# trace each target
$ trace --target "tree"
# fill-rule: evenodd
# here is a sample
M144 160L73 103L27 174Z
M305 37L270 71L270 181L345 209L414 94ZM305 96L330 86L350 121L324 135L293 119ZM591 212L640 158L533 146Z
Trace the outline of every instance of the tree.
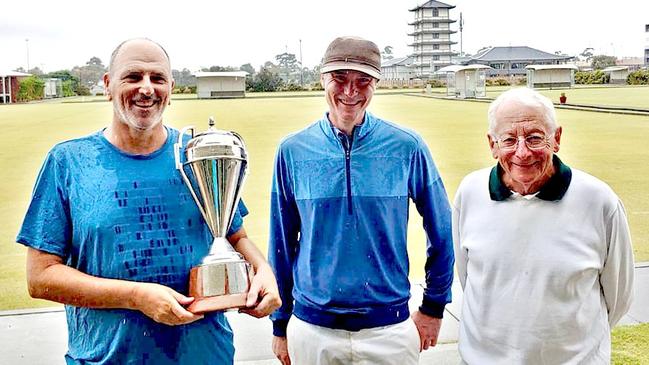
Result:
M591 67L596 70L604 69L604 68L615 65L617 60L615 56L601 55L596 55L598 56L593 56L591 60Z
M176 70L172 70L172 77L174 78L176 87L196 86L196 79L192 72L186 68L182 68L184 69L180 71Z
M240 66L240 70L247 72L250 77L254 76L255 72L255 70L253 66L249 63L247 63Z
M88 88L89 88L101 81L103 76L107 70L100 59L97 57L91 57L84 66L75 66L71 71L79 80L79 84Z
M33 75L39 76L43 76L44 74L44 72L38 67L33 67L27 72Z
M584 60L589 61L590 61L593 56L593 53L594 49L589 47L587 48L586 48L578 55L584 58Z
M276 91L283 85L283 80L278 74L274 72L269 68L262 67L259 72L255 76L250 86L250 90L253 91L263 92Z
M385 60L393 59L394 58L393 53L393 47L391 46L386 46L381 54L382 58Z
M208 68L202 68L201 71L206 72L219 72L236 71L237 69L231 66L211 66Z
M299 76L300 66L298 61L295 56L295 54L285 52L274 56L282 73L282 78L285 83L289 83L297 81L299 82Z

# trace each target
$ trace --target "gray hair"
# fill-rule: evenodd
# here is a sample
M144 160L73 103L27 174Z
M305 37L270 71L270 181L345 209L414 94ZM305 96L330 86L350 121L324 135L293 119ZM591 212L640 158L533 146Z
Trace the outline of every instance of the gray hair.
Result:
M170 59L168 54L166 50L158 43L148 38L144 37L139 37L137 38L131 38L124 41L119 44L113 51L111 55L109 64L108 69L108 73L112 75L112 71L114 66L114 62L122 47L127 43L136 40L143 40L148 41L158 46L163 52L166 57L169 64L170 64Z
M551 100L532 89L524 87L510 89L498 96L490 105L488 112L488 117L489 127L488 132L492 137L496 137L495 132L498 122L496 119L496 114L500 106L507 101L514 101L529 107L539 107L544 117L543 121L550 133L554 133L558 126L554 106Z

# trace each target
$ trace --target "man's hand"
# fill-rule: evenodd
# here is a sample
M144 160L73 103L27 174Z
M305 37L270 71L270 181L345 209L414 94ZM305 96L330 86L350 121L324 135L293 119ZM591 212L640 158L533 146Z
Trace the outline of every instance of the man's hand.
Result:
M430 347L434 347L437 343L437 341L442 321L442 318L435 318L424 314L419 311L417 311L411 316L416 326L419 333L420 339L420 351L426 350Z
M288 352L287 341L287 337L283 337L273 336L272 345L273 352L283 365L290 365L291 361Z
M246 307L239 311L255 317L260 318L268 315L281 306L281 302L275 277L272 270L268 264L264 264L259 266L252 280L249 292L247 298Z
M203 315L193 314L184 308L193 302L194 298L184 296L170 288L165 286L153 283L137 283L133 291L133 296L131 302L133 308L140 311L155 321L161 323L168 325L181 325L190 323L203 318Z

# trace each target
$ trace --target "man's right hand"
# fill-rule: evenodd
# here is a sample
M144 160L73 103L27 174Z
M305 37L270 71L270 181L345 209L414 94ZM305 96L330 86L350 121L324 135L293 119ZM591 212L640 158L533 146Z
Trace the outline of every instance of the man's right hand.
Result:
M140 311L155 321L161 323L168 325L182 325L190 323L203 318L204 316L191 313L185 307L193 302L194 298L185 296L168 287L159 284L151 283L137 283L133 291L133 296L131 300L132 308Z
M291 361L288 352L287 341L287 337L283 337L273 336L272 347L273 351L275 355L280 361L284 365L290 365Z

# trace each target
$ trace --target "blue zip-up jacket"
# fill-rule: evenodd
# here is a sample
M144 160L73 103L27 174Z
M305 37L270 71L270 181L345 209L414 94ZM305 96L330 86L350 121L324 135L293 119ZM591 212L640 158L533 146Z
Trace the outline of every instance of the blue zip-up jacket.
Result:
M408 302L410 294L407 230L409 198L413 200L422 218L427 237L426 284L421 312L441 319L446 302L450 303L454 261L451 231L451 212L444 186L425 143L415 132L377 118L366 111L363 123L355 129L351 139L336 134L327 115L307 128L284 139L278 148L272 185L269 260L277 278L283 306L271 315L274 336L285 336L286 325L292 313L306 322L326 327L353 331L398 323L409 317Z

